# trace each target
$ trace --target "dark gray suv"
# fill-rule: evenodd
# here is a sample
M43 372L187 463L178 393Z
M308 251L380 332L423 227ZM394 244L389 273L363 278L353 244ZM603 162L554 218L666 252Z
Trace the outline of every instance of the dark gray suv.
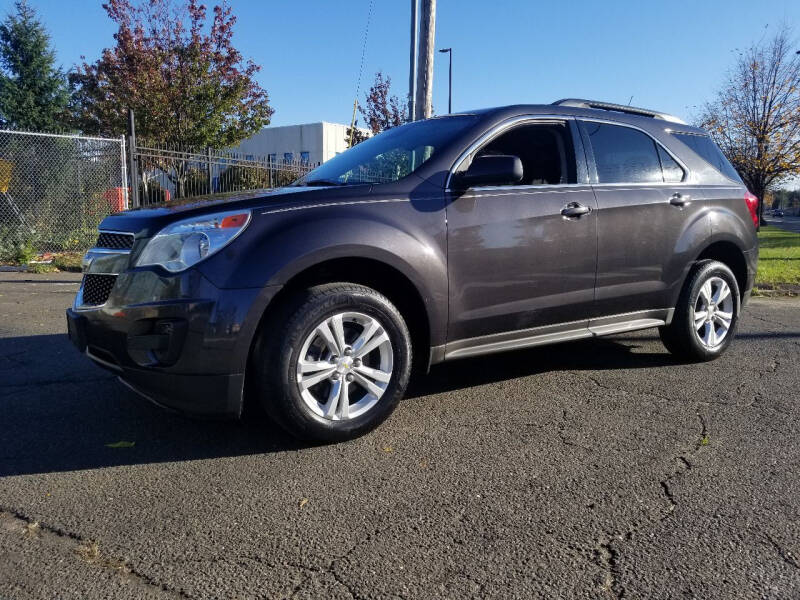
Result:
M757 263L756 200L706 133L666 114L574 98L549 105L520 105L444 116L401 126L376 136L335 157L287 188L217 201L128 211L103 220L97 244L85 257L83 282L72 309L67 311L70 338L95 362L117 373L124 384L157 403L195 414L240 417L246 397L254 400L290 432L309 439L340 440L362 434L387 419L405 391L413 364L422 371L442 361L657 326L667 349L686 360L717 358L732 341L742 304L750 293Z

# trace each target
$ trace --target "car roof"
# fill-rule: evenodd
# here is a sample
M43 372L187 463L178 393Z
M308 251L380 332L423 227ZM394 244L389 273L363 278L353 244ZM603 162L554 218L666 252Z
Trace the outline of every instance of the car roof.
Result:
M676 132L682 132L703 135L708 134L703 129L681 122L660 118L663 114L656 111L647 111L659 116L627 112L623 112L624 106L605 103L600 103L610 108L594 108L590 106L579 106L559 104L519 104L465 111L457 114L470 114L494 121L499 121L518 116L543 114L544 115L559 115L616 121L641 127L648 130L654 128ZM639 111L646 111L646 109L632 109ZM458 116L455 114L439 117ZM617 106L621 110L614 110Z

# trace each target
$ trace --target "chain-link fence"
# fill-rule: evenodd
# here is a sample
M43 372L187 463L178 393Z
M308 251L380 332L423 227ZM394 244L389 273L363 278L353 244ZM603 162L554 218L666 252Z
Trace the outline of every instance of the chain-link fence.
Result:
M71 251L83 251L92 246L97 236L97 226L106 215L125 209L128 203L123 140L66 135L0 130L0 262L25 262L37 254Z
M126 157L126 144L123 138L116 139L5 130L0 130L0 263L26 263L38 255L63 252L81 253L92 246L97 236L97 227L105 216L131 207L167 204L177 199L228 195L236 192L281 187L298 179L318 165L303 161L277 161L273 158L238 154L223 150L206 149L201 151L154 144L127 144L127 151L133 154ZM131 165L133 185L128 180L128 170Z
M305 161L279 161L273 157L236 153L226 150L207 149L201 150L136 140L133 155L138 184L138 198L133 201L145 206L167 202L175 199L225 195L237 192L280 187L287 185L298 179L318 165Z

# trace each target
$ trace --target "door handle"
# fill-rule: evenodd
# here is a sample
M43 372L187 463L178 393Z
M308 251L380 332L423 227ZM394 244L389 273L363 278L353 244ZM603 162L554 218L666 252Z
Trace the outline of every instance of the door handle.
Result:
M674 206L682 207L688 204L691 200L691 196L687 194L682 195L681 193L674 193L670 198L669 203Z
M573 202L566 205L561 211L562 216L566 218L576 218L591 212L591 207L580 204L576 202Z

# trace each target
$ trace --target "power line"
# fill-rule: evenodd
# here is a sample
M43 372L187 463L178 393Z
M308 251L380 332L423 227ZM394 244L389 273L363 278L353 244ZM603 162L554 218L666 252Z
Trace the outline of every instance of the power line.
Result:
M358 74L351 124L349 142L348 146L352 147L352 143L354 131L358 101L358 96L360 92L360 88L363 72L369 29L373 10L374 0L370 0L368 10L368 14L364 34L362 48L361 59Z

